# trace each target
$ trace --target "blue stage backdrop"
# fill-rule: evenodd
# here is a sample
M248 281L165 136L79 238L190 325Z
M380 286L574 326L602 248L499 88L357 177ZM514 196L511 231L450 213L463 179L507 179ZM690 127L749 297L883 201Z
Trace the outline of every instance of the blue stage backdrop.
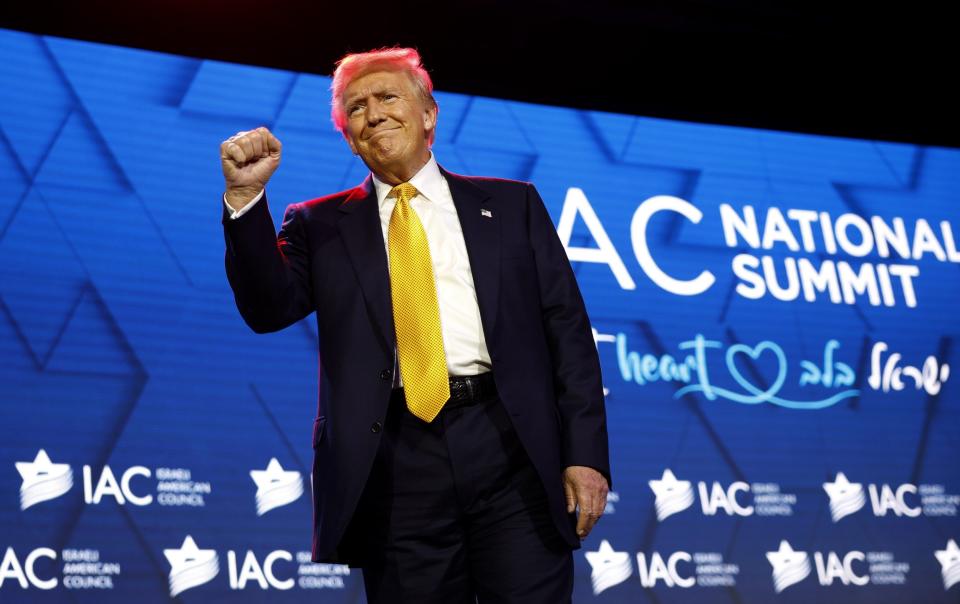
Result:
M605 381L615 487L604 517L576 555L576 602L957 602L960 598L960 393L956 384L960 250L960 154L959 150L685 123L442 93L435 156L449 170L533 181L540 190L577 273L594 328ZM309 563L311 431L318 388L317 327L312 317L278 334L256 335L241 321L224 273L219 142L238 131L266 124L284 143L284 161L270 185L271 212L278 226L286 205L356 185L367 173L328 122L329 78L13 32L0 30L0 332L3 411L0 433L0 599L4 602L363 602L360 571Z

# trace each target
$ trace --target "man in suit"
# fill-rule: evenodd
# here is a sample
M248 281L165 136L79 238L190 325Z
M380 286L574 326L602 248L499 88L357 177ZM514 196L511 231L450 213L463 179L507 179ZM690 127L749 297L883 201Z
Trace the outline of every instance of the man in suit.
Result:
M322 362L318 411L313 434L314 561L340 562L362 567L368 602L568 602L572 591L572 554L603 512L610 483L607 434L599 362L590 324L570 264L539 194L530 183L455 175L439 167L431 151L438 112L429 78L415 50L396 48L349 55L339 62L333 81L332 118L352 151L361 157L372 174L354 189L288 206L278 235L266 204L265 185L281 161L281 144L267 128L241 132L223 142L220 153L226 184L223 218L226 270L241 316L257 334L280 330L316 311Z

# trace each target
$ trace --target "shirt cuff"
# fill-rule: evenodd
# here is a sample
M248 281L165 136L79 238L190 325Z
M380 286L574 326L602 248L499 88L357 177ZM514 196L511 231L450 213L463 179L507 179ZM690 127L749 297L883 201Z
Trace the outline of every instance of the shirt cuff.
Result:
M251 208L261 199L265 192L263 188L253 199L244 206L238 210L236 210L226 203L225 193L223 196L223 200L230 214L229 215L230 219L237 219L245 213Z

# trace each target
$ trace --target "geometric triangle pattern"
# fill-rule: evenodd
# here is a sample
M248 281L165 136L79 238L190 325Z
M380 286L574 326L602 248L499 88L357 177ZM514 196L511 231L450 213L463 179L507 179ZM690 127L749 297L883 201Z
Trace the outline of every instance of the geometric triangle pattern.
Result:
M960 233L960 150L691 123L532 104L437 91L439 119L434 152L450 171L534 182L565 242L596 334L603 372L613 468L621 486L576 559L575 601L715 601L762 602L795 601L947 602L955 599L957 512L960 400L950 369L960 365L956 244L945 233ZM312 318L280 333L254 335L240 317L224 273L219 142L239 131L266 125L284 144L283 163L269 183L273 223L279 226L286 205L354 186L369 172L330 125L330 77L0 30L0 393L5 404L0 444L0 601L30 601L55 578L50 597L63 599L69 583L78 601L301 601L316 587L331 602L356 602L362 579L348 568L308 566L312 504L307 496L317 397L328 388L317 360L318 328ZM859 256L827 249L817 229L823 215L855 226L873 219L931 226L921 258L896 258L873 247ZM811 293L789 270L802 259L812 266L909 267L917 304L907 306L902 280L893 279L895 304L870 303L870 285L847 279L855 300L830 301L827 283ZM824 485L840 474L861 487L854 511L835 521ZM725 206L744 218L748 206L767 240L753 247L722 213ZM869 560L910 564L904 585L868 568ZM798 219L776 220L789 212L810 212L815 251L804 250ZM709 275L707 290L680 294L665 289L663 275L683 284ZM817 409L789 406L855 392ZM731 571L731 582L710 583L710 568ZM36 573L20 573L31 553Z

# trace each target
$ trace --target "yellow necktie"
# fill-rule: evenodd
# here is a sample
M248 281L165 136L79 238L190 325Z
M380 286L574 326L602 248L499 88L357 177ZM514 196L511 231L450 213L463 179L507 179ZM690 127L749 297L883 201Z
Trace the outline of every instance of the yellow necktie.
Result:
M449 381L441 331L438 302L431 258L425 231L416 213L410 206L410 200L419 193L414 186L405 182L392 188L390 195L398 197L388 228L391 291L400 369L407 406L414 415L427 422L433 420L450 397Z

